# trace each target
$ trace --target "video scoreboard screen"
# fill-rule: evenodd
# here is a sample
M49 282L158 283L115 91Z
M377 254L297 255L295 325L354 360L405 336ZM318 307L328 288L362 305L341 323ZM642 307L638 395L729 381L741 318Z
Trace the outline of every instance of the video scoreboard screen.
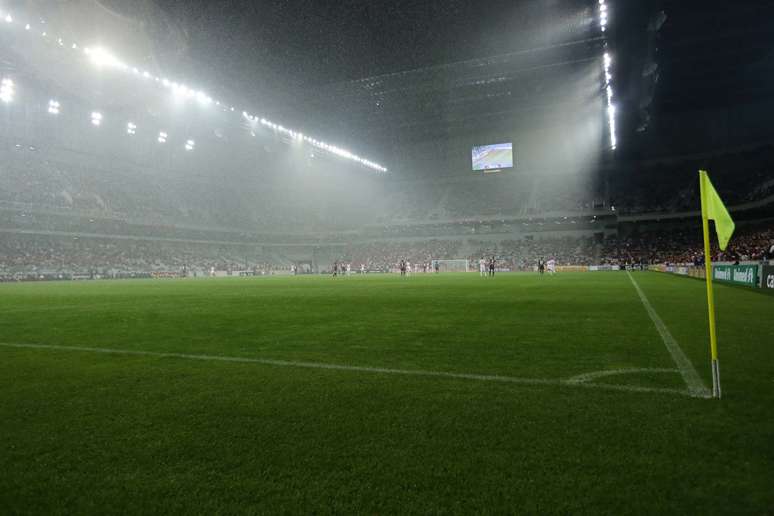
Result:
M508 168L513 168L514 164L513 159L513 143L501 143L499 144L487 145L474 147L472 151L472 165L474 171L492 172Z

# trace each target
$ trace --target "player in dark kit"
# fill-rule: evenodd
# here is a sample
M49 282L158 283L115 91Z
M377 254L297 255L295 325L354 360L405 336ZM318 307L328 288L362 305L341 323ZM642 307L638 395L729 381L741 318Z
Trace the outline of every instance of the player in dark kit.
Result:
M494 278L495 274L496 261L494 257L492 257L489 262L489 276Z
M545 271L545 263L541 257L538 262L538 271L540 275L543 275Z

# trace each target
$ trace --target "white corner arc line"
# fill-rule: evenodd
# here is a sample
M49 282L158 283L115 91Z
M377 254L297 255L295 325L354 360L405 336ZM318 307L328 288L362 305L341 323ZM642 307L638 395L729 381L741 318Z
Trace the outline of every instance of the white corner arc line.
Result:
M629 271L627 270L627 274L649 316L661 337L668 351L680 372L683 379L692 395L700 397L706 397L710 395L710 391L699 376L696 370L653 307L642 290Z
M644 393L655 393L674 394L692 397L704 397L703 395L686 390L666 388L645 387L598 383L579 383L564 379L525 378L505 376L421 370L412 370L311 362L214 355L189 354L169 352L155 352L151 351L40 344L0 343L0 347L8 348L63 351L165 358L268 365L275 366L384 374L423 377L434 377L529 385L542 385L568 387L579 387L603 390Z
M597 371L583 374L572 377L567 380L568 383L577 383L577 384L589 382L593 380L610 376L614 376L632 374L649 374L654 373L658 374L663 373L679 373L679 369L669 368L628 368L626 369L614 369Z

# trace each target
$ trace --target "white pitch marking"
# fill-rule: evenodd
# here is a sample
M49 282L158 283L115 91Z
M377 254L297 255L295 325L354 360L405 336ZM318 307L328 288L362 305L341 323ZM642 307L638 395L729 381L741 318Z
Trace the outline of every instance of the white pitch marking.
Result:
M679 373L679 369L653 368L629 368L625 369L617 369L597 371L583 374L575 376L567 380L567 383L585 383L600 378L611 376L645 373Z
M697 397L706 397L710 395L710 391L705 385L691 362L685 354L664 323L653 308L646 296L629 271L626 272L650 318L654 324L674 362L677 366L691 394Z
M166 358L258 364L275 366L332 370L424 377L437 377L529 385L548 385L570 387L581 387L604 390L647 393L667 393L693 397L697 397L695 393L686 390L592 383L581 383L563 379L522 378L506 376L419 370L410 370L322 363L211 355L188 354L86 347L37 344L0 343L0 347L26 349L67 351Z

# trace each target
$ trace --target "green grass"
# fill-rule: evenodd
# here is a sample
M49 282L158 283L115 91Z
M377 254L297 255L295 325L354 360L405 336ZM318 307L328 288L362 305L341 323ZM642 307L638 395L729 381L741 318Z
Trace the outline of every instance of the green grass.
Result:
M0 513L468 513L472 512L589 513L774 513L774 298L748 290L717 286L723 401L700 399L658 389L686 389L679 374L647 372L603 378L595 383L654 389L643 392L576 387L557 383L580 374L613 369L669 369L676 368L625 272L541 277L515 274L484 280L473 274L423 277L277 278L0 285L0 343L56 345L277 360L554 380L556 384L534 385L478 380L66 350L0 347ZM710 384L704 283L654 273L633 275L706 383Z

